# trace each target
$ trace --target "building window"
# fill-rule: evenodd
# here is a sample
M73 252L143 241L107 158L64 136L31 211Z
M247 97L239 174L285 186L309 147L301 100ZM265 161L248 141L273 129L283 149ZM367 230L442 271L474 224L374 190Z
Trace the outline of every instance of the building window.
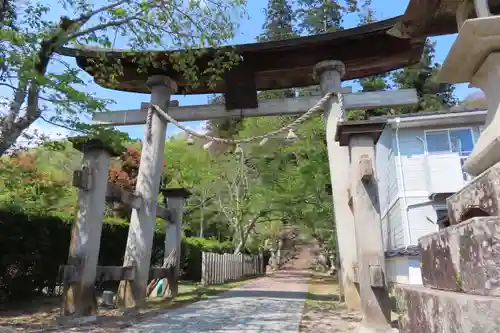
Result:
M474 144L474 139L472 130L469 127L464 129L454 129L435 131L429 131L425 134L428 153L440 153L457 152L461 156L468 156L472 152Z
M462 168L465 161L472 151L476 140L471 128L463 128L459 129L451 129L435 131L427 131L425 134L427 150L428 154L451 153L457 153L460 157L460 161ZM468 181L472 178L463 170L463 177L464 181Z
M427 151L430 153L441 153L450 151L450 145L449 140L448 131L434 131L426 133Z
M458 129L454 130L449 130L450 135L450 139L452 152L458 152L462 156L468 156L472 152L474 145L473 133L472 133L471 129Z

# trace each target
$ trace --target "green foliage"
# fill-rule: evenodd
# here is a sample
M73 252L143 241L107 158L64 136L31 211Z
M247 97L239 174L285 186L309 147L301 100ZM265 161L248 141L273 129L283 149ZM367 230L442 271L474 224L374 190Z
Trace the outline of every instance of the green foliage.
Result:
M327 32L330 32L342 29L342 18L345 13L354 12L358 10L356 0L335 1L323 0L299 0L298 2L300 7L297 11L297 15L300 20L299 26L303 32L309 35L316 35Z
M266 212L256 223L255 232L248 245L268 247L268 241L276 238L287 225L298 225L303 232L311 234L326 245L329 239L335 237L334 230L333 210L331 197L325 192L325 184L330 183L326 146L324 139L325 132L323 118L318 117L302 125L297 132L300 139L294 143L286 143L282 137L271 138L264 146L253 144L245 146L246 157L246 164L251 167L258 178L252 182L252 202L251 207L254 212ZM239 134L243 137L262 134L282 126L291 120L287 117L268 117L264 118L253 118L244 120L244 128Z
M43 288L48 288L49 293L53 293L57 282L58 266L65 263L69 247L69 225L59 220L49 216L28 216L20 214L14 214L0 210L0 252L2 256L0 262L0 303L11 300L19 300L28 299L42 292Z
M390 87L387 81L389 74L387 73L381 74L357 80L361 86L363 92L376 91L382 91L386 90ZM371 117L377 116L386 115L391 111L383 108L376 108L378 109L358 110L351 110L348 115L348 119L351 120L369 119Z
M181 137L171 138L166 144L165 157L170 162L166 164L165 177L167 187L184 187L191 190L192 196L186 201L183 228L186 235L195 236L195 235L211 237L212 236L224 239L230 236L230 231L219 227L220 221L216 219L220 214L218 205L215 199L216 183L219 179L216 156L209 153L201 148L203 143L198 140L191 146L186 145L185 139L182 135Z
M416 89L419 100L418 104L414 106L405 107L390 109L354 110L349 112L348 117L351 120L367 119L374 116L402 114L415 112L438 111L449 108L455 105L457 101L454 95L454 86L449 84L438 83L436 79L437 74L440 68L439 64L434 62L435 54L435 42L427 40L419 63L413 66L401 69L390 73L386 73L359 80L363 91L371 91L386 90L390 88L403 89ZM389 87L388 78L394 82L393 87Z
M270 41L276 41L296 37L298 36L294 28L294 14L288 0L269 0L267 8L265 12L266 20L263 26L263 33L257 37L257 42ZM295 97L295 89L278 89L274 90L262 91L258 93L258 100L265 100L289 98Z
M294 16L291 6L288 0L269 0L267 8L265 12L266 20L263 26L264 32L256 39L260 42L281 40L289 38L296 37L297 35L293 26Z
M37 211L50 212L65 210L65 206L68 197L75 198L73 189L67 186L67 181L65 175L57 172L53 173L46 169L40 168L36 162L36 156L28 153L20 153L9 158L0 158L0 205L16 211L25 212Z
M0 252L2 256L0 262L0 304L8 301L28 299L43 293L54 294L58 282L58 270L60 265L64 265L68 257L71 229L71 224L67 216L63 217L40 213L27 215L0 209ZM216 240L189 238L183 238L181 257L182 279L200 281L201 261L201 251L221 253L231 252L232 247L230 242L220 243ZM98 265L122 266L128 233L128 224L121 220L110 218L103 224ZM151 261L151 265L161 266L163 259L165 233L157 230L154 235Z
M257 96L259 100L270 100L274 99L277 100L285 98L294 98L295 96L295 89L291 88L289 89L280 89L263 91L259 92Z
M440 68L440 64L434 63L435 51L435 42L427 40L425 46L420 62L414 66L402 69L393 73L392 78L397 88L401 89L406 88L415 88L419 97L419 102L417 106L413 107L399 108L398 113L405 113L425 111L436 111L448 108L456 104L456 99L453 94L454 90L454 86L449 84L438 83L436 79L437 74Z
M304 236L313 237L328 251L335 251L336 241L332 199L325 191L325 185L330 183L324 120L317 116L295 130L300 140L288 143L284 138L286 133L270 138L264 146L257 142L241 145L242 153L235 153L235 146L231 144L215 144L206 151L201 146L207 141L196 139L193 146L185 145L185 134L168 139L165 150L164 185L171 187L187 187L194 194L187 200L183 220L183 231L186 238L183 245L182 261L183 277L192 280L198 279L202 251L223 252L227 251L246 252L264 250L290 227L298 228ZM74 151L68 143L64 142L45 145L26 153L31 162L21 155L0 158L0 206L20 212L48 216L61 216L63 220L71 220L76 202L76 192L71 186L71 171L80 165L81 154ZM433 63L434 46L429 42L418 66L398 71L392 75L384 74L359 80L364 91L389 89L389 79L393 80L397 88L417 88L421 102L417 108L401 108L391 111L383 109L355 111L349 113L350 119L361 119L390 112L401 113L440 108L453 103L453 87L436 84L434 78L439 66ZM361 8L355 1L322 1L300 0L298 14L300 29L309 34L342 29L342 16L347 13L360 12L362 24L373 21L373 12L367 0ZM81 113L75 113L75 120L70 127L88 134L88 138L98 138L119 146L130 147L121 157L112 160L109 181L130 190L134 189L141 146L120 133L91 127L79 121ZM281 127L295 118L283 116L209 121L207 128L210 135L231 138L246 138L263 134ZM127 231L129 209L116 214L107 214L105 230L113 240L101 243L101 262L120 265L124 251ZM258 40L276 40L295 35L294 20L289 3L281 0L269 0L264 31ZM297 89L286 89L258 92L259 100L290 98L299 95L319 94L319 86ZM163 250L161 242L165 221L157 221L156 228L153 260L161 261ZM177 60L180 67L193 67L195 52ZM122 10L118 7L110 15L116 19L128 16L130 8ZM57 120L68 124L68 113L61 112ZM224 96L215 96L210 103L224 104ZM10 38L20 45L26 42L17 35ZM75 91L70 100L86 99ZM188 71L186 75L196 85L197 78ZM111 70L119 75L120 67L107 67L107 71ZM149 66L152 60L145 56L143 67ZM95 40L94 45L105 45L107 40ZM104 108L96 102L89 110ZM148 32L155 45L161 42ZM225 68L227 62L222 62L214 67ZM196 29L195 22L186 29ZM190 9L192 13L198 13L198 9ZM181 28L174 35L183 33ZM175 24L168 28L177 29Z
M231 242L219 242L214 239L197 238L193 237L191 238L185 238L182 247L181 269L183 280L201 282L202 264L202 252L225 253L231 253L233 248Z
M0 155L13 148L16 141L30 125L39 119L64 128L88 134L93 132L83 119L96 112L106 110L113 101L95 96L86 89L86 82L82 78L80 69L58 54L71 54L75 51L67 48L115 48L117 40L120 48L128 48L132 51L179 49L185 49L185 52L172 55L166 60L159 60L153 53L134 53L139 76L152 67L170 66L184 75L185 80L194 87L201 83L201 77L210 86L221 78L224 72L240 60L231 49L225 48L218 51L206 70L200 70L195 61L205 54L202 49L207 47L218 48L234 37L238 19L244 14L245 0L214 0L200 5L200 1L177 1L162 3L150 0L139 0L98 3L86 0L78 1L62 0L57 7L34 1L21 7L16 3L8 10L0 31L0 83L4 89L1 96L3 104L0 113ZM113 86L125 71L120 61L109 61L104 54L87 66L100 74L96 81ZM113 137L118 133L109 129L98 129L107 137ZM61 8L69 15L57 18Z

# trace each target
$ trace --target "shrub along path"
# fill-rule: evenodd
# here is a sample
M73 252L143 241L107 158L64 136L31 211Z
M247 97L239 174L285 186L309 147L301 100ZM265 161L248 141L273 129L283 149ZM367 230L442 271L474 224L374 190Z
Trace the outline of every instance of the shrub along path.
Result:
M181 291L179 297L173 302L166 304L150 304L152 310L138 316L132 314L117 316L110 316L93 324L74 327L23 327L23 331L60 333L73 332L102 333L115 333L119 332L134 333L174 332L181 333L209 332L214 333L270 333L274 332L287 333L304 333L324 331L341 332L355 332L361 318L357 314L348 312L341 304L335 301L333 296L336 292L334 280L325 275L320 276L308 270L311 260L310 249L303 248L296 259L286 265L283 270L258 279L220 286ZM22 327L14 325L12 332ZM0 320L0 333L2 329Z

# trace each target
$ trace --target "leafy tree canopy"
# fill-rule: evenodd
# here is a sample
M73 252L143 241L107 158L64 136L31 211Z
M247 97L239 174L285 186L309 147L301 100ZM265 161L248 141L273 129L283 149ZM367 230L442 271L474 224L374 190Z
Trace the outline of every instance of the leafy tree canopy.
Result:
M0 5L1 23L0 38L1 42L0 55L0 99L2 103L0 113L0 155L4 154L28 128L38 119L86 134L93 134L93 129L87 126L84 117L95 112L105 110L111 104L111 100L100 98L89 92L79 70L70 59L60 55L71 52L70 48L99 47L109 49L118 46L132 50L181 48L188 50L185 55L170 58L171 65L182 72L191 84L196 85L201 75L210 77L211 83L218 79L225 68L238 60L229 53L222 54L224 61L214 61L208 72L199 73L194 62L201 53L194 48L207 47L216 47L227 43L233 36L238 18L242 13L244 0L182 1L126 0L109 0L102 2L86 0L77 1L65 0L59 1L57 6L38 0L32 0L25 3L5 0ZM119 62L105 66L103 61L97 60L93 64L111 85L124 70ZM136 60L141 70L155 63L154 58L142 56ZM104 131L108 136L116 133Z

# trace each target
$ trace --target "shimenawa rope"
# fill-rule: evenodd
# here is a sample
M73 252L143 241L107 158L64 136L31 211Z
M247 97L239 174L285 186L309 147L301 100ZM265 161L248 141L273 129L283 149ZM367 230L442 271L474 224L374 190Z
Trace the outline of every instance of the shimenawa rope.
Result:
M147 139L151 139L151 123L153 112L156 112L163 118L185 132L193 136L215 142L216 143L235 143L233 144L247 143L271 137L289 130L293 130L298 125L304 122L314 115L317 112L324 111L324 106L332 97L336 96L341 108L341 112L339 118L343 120L345 112L343 102L343 95L339 92L330 92L320 99L314 106L301 116L290 123L277 130L269 132L263 135L250 137L250 138L236 140L211 136L194 131L183 125L173 118L166 112L157 105L151 104L148 110L146 125L147 127Z

